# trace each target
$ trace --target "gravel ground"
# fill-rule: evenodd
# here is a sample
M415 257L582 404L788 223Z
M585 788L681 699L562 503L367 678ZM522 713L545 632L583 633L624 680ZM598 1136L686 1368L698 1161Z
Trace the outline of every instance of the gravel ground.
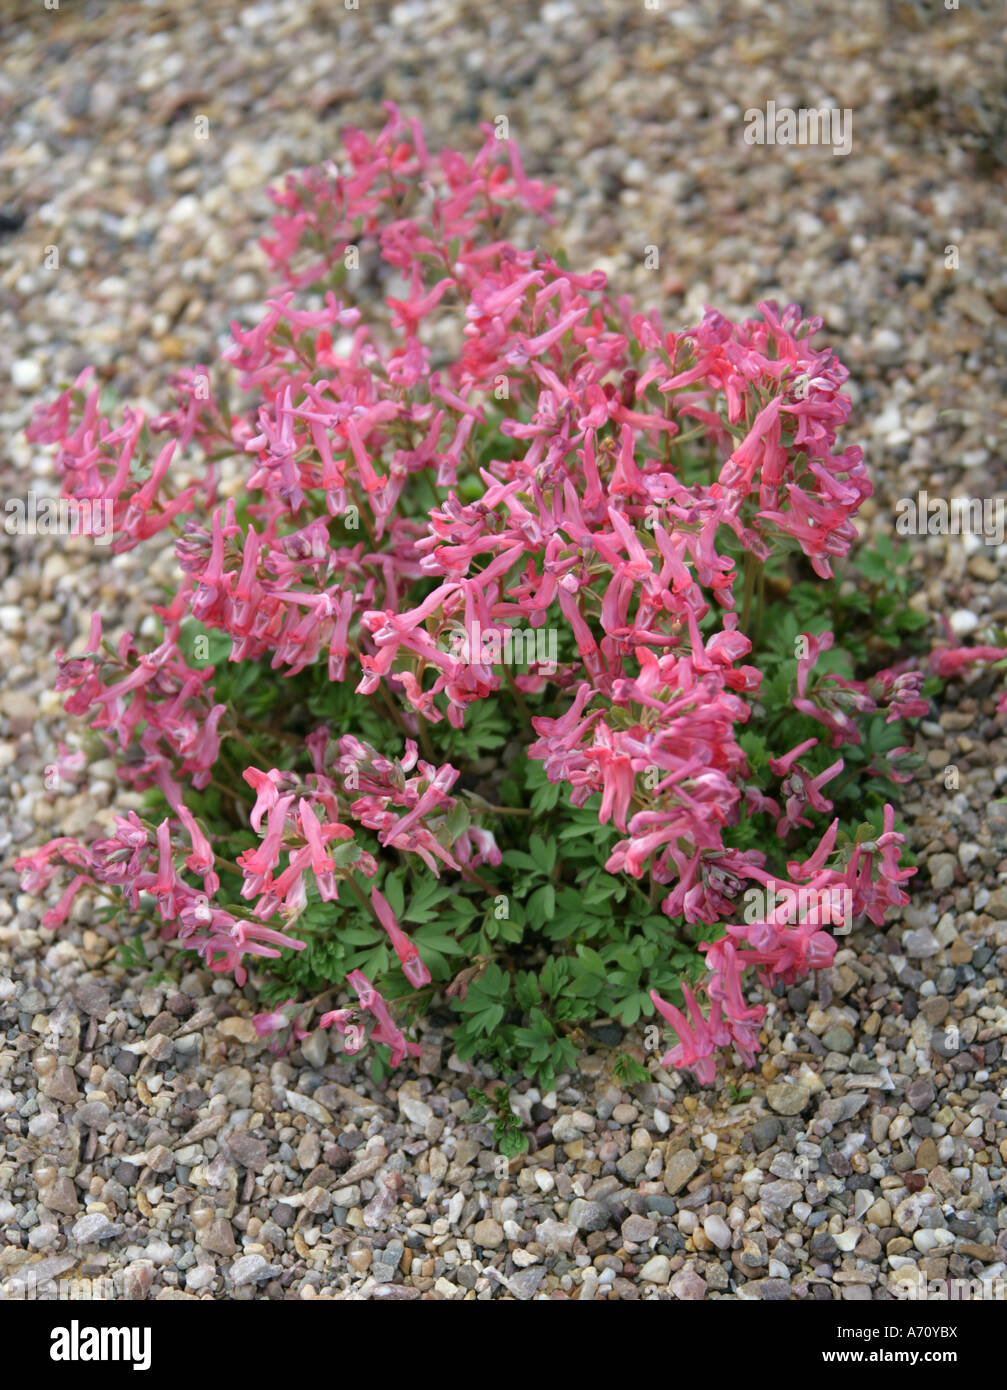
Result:
M174 978L124 970L83 903L58 938L38 928L43 905L21 894L7 859L0 920L0 1294L48 1278L106 1277L123 1298L885 1299L897 1281L1006 1278L1007 820L992 803L1007 779L1007 750L990 675L955 685L916 738L928 764L902 807L920 863L912 906L887 927L846 937L834 967L769 1002L760 1073L726 1074L713 1092L651 1066L651 1082L626 1093L611 1076L617 1029L594 1041L550 1095L519 1085L511 1095L532 1137L530 1154L502 1167L488 1125L468 1123L467 1087L488 1084L427 1030L422 1063L382 1092L319 1037L277 1061L253 1035L253 995L202 972ZM0 161L0 409L6 496L55 490L48 461L20 438L33 397L93 362L128 395L154 406L166 368L211 359L228 319L261 303L267 280L254 241L269 210L260 185L287 169L330 156L343 123L377 128L388 97L425 119L430 140L472 144L471 124L506 113L532 173L561 183L564 241L574 264L599 264L679 325L708 302L737 313L772 295L817 312L854 376L856 424L878 484L864 532L892 536L894 500L918 491L988 497L1003 487L1007 313L1002 236L1007 120L1000 25L992 7L852 2L841 13L735 1L650 10L642 3L365 3L352 12L326 0L179 0L175 3L29 5L1 34L0 110L7 137ZM111 765L93 767L87 786L47 792L43 769L75 735L51 690L55 650L81 641L93 606L136 631L163 569L146 554L109 558L80 541L9 537L0 560L0 851L7 857L55 833L87 832L108 821L115 798ZM1006 547L937 535L912 541L916 605L984 641L1007 618ZM795 106L837 105L853 112L853 152L745 145L743 112L770 99ZM194 139L195 116L209 117L209 139ZM646 247L659 247L660 269L645 268Z

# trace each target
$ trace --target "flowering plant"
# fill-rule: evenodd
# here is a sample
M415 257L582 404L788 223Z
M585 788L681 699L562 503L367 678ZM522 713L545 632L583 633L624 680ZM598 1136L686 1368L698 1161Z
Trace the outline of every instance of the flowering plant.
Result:
M420 129L394 109L377 139L349 131L344 162L286 178L264 249L281 282L254 326L235 325L222 364L236 375L240 402L200 365L177 375L177 408L150 419L127 406L118 425L104 415L89 371L35 415L29 437L55 446L66 495L112 507L116 553L171 530L181 579L157 614L164 635L147 649L128 632L110 645L96 614L85 653L61 660L57 687L116 760L127 803L106 837L86 846L62 836L19 860L27 890L41 894L62 869L72 877L43 924L61 924L80 890L98 892L243 985L253 969L265 1000L258 1031L291 1043L320 1025L393 1067L419 1050L409 1032L439 993L457 1016L455 1048L549 1079L574 1060L578 1030L603 1017L628 1025L659 1012L678 1037L664 1061L711 1081L716 1049L731 1046L751 1066L765 1009L745 1001L746 974L770 986L831 964L843 925L907 901L891 792L912 764L899 723L928 709L908 662L880 671L861 643L863 586L853 577L842 603L832 572L857 537L853 519L871 489L859 449L836 445L850 408L843 367L795 305L735 324L713 310L682 333L607 293L603 273L573 274L561 252L519 248L504 236L505 220L549 219L552 191L525 176L516 148L489 127L477 155L429 154ZM901 647L913 621L892 602L882 637ZM389 293L366 321L367 287L385 276ZM754 889L780 903L742 913Z

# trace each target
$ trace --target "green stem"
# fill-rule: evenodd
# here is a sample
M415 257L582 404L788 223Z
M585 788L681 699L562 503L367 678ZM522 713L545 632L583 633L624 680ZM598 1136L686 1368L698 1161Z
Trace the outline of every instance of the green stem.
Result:
M256 766L262 758L262 751L255 746L234 728L231 728L224 731L224 737L232 739L239 743L252 754L256 761Z
M478 872L467 865L463 864L461 867L462 875L467 881L471 882L480 887L488 897L493 898L499 896L499 889L488 883Z

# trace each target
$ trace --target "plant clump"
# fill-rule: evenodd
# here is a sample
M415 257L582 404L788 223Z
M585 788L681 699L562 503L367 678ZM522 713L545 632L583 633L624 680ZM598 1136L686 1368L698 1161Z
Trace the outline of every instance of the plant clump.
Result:
M281 1047L319 1027L336 1029L349 1055L368 1047L378 1073L418 1052L414 1025L430 1007L451 1012L456 1052L549 1081L575 1062L577 1040L598 1021L664 1018L676 1036L664 1062L711 1081L718 1049L731 1048L751 1067L766 1007L745 997L751 979L782 986L833 961L839 934L908 900L892 797L913 764L902 722L928 710L921 677L905 657L919 617L905 608L895 556L873 551L850 563L857 510L872 491L860 450L836 442L850 412L845 369L794 304L736 324L714 310L683 332L609 294L604 273L574 274L562 252L508 240L536 219L548 241L552 191L526 176L516 148L488 127L476 156L428 151L419 127L392 108L379 136L347 132L344 161L286 178L264 249L280 283L251 327L235 323L218 372L193 366L175 377L176 406L150 419L127 405L114 420L89 371L36 413L29 437L55 448L65 496L111 509L115 554L172 533L178 586L156 610L161 640L105 639L96 614L85 652L61 659L57 687L94 734L93 753L114 757L129 804L92 844L61 836L19 860L27 890L41 895L60 872L71 877L43 923L59 926L79 891L98 894L126 932L149 920L162 937L262 991L257 1028Z

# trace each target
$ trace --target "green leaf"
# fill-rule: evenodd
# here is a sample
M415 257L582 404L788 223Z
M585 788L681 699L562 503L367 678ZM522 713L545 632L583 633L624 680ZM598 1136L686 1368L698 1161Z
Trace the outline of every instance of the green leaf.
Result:
M498 1145L500 1153L505 1157L512 1159L527 1151L529 1147L529 1140L527 1135L520 1130L509 1128L498 1138Z
M555 866L557 849L554 841L546 842L540 835L532 834L529 839L529 846L535 865L546 875L551 874Z

